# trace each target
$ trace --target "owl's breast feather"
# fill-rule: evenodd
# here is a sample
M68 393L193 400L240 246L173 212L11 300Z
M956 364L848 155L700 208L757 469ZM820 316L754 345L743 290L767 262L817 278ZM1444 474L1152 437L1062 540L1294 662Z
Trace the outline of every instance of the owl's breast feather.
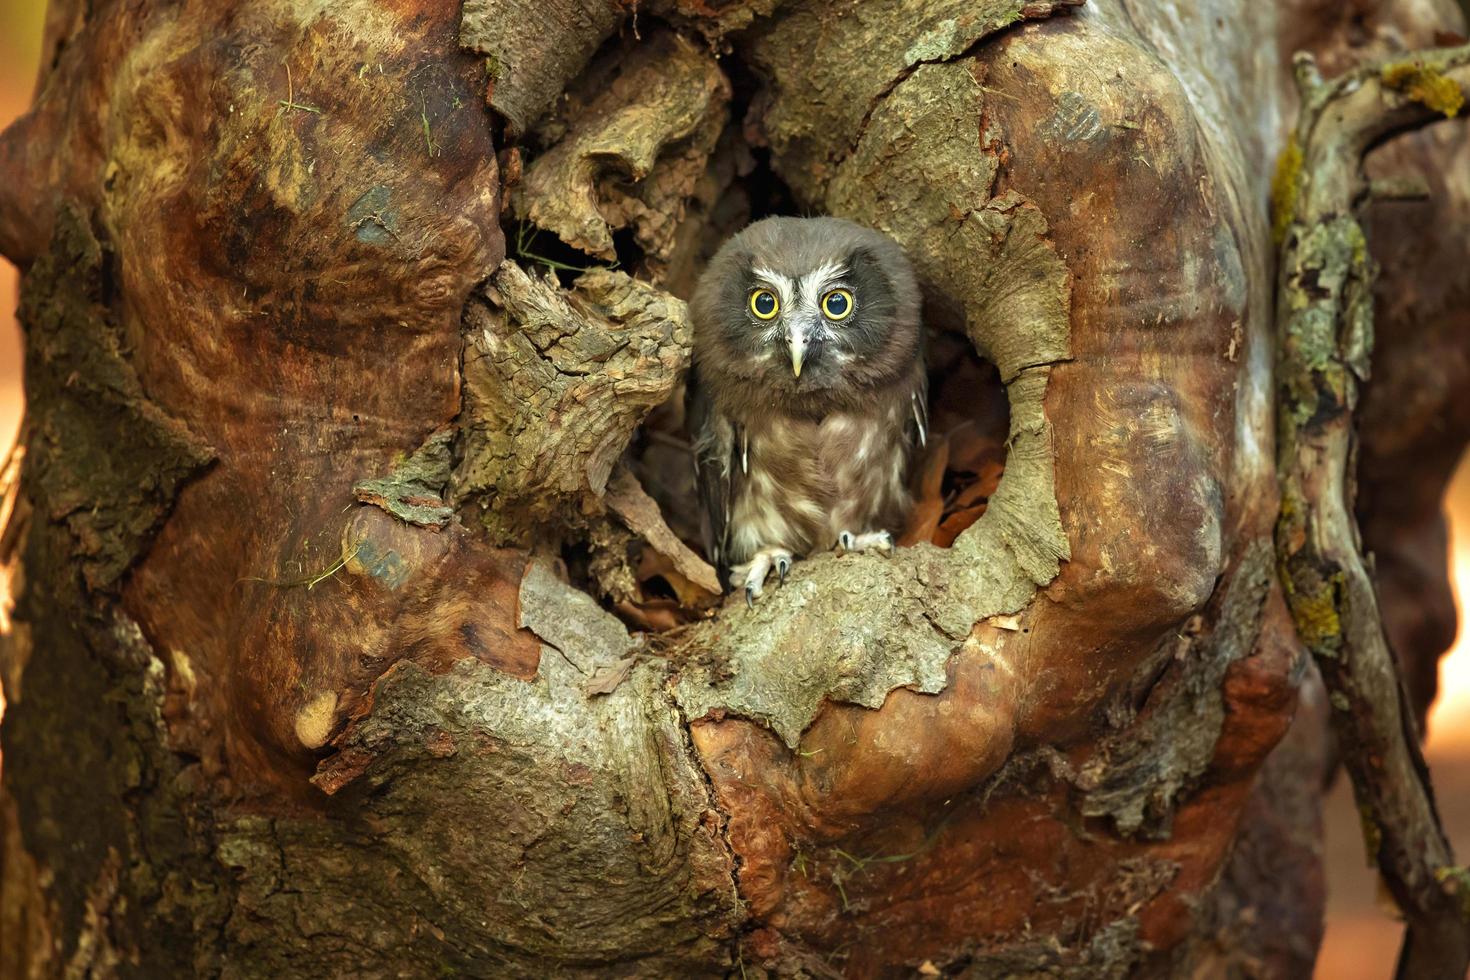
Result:
M731 563L740 564L761 548L782 547L802 556L832 547L841 531L861 533L883 530L896 531L909 501L905 482L908 448L901 407L886 406L871 414L834 414L818 422L780 418L759 420L748 426L749 468L731 514Z

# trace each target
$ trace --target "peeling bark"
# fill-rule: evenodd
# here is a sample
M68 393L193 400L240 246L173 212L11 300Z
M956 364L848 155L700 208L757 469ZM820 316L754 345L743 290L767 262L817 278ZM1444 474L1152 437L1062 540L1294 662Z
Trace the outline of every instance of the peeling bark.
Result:
M570 82L590 60L597 47L612 34L622 20L622 5L608 0L518 0L510 5L496 0L464 0L460 36L463 46L484 56L487 102L503 117L514 133L523 133L548 110Z
M480 497L486 510L482 518L495 538L509 541L536 529L574 520L595 506L638 423L652 408L668 399L689 359L690 332L684 303L622 273L599 269L582 274L574 290L565 295L551 278L536 279L509 261L491 279L489 303L473 302L466 313L464 441L453 485L457 498Z
M712 57L700 52L692 42L658 29L621 59L593 67L549 128L550 148L527 166L524 178L510 199L516 215L554 233L565 243L608 262L616 258L612 230L631 226L645 255L645 272L655 276L671 256L677 228L724 125L730 86Z

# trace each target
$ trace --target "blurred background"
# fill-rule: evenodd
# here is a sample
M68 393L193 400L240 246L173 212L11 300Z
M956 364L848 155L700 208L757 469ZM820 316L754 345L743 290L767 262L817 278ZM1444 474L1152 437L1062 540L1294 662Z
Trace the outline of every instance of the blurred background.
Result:
M1402 927L1378 904L1376 878L1366 865L1356 811L1345 779L1340 779L1330 798L1327 815L1326 853L1329 888L1328 929L1316 976L1321 980L1379 980L1390 977ZM1470 641L1463 612L1455 648L1441 666L1441 695L1430 717L1427 753L1434 775L1440 809L1462 863L1470 854ZM45 0L0 0L0 129L26 110L37 70ZM13 315L16 304L16 271L0 258L0 458L12 447L22 412L20 333ZM1457 599L1462 611L1470 594L1470 466L1463 460L1446 500L1451 526L1451 549Z
M44 0L0 0L0 129L22 113L29 103L37 70L45 5ZM16 272L4 259L0 257L0 456L8 452L14 441L21 414L21 375L20 336L13 317L16 295Z

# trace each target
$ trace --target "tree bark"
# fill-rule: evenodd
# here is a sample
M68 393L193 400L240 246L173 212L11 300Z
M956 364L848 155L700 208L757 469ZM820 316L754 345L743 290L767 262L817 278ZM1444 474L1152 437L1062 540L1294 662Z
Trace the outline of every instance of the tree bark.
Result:
M1277 312L1270 176L1295 114L1291 52L1310 47L1326 68L1464 27L1452 3L1387 3L1353 21L1339 4L1096 0L758 0L123 3L53 0L36 107L0 138L0 251L22 265L28 413L2 553L17 601L0 654L6 701L0 798L0 971L6 975L253 976L1302 976L1321 933L1318 803L1330 767L1326 691L1299 637L1302 605L1278 580ZM754 609L720 601L689 536L688 462L677 419L690 335L682 297L721 236L769 210L839 214L882 229L904 244L923 280L939 390L971 353L993 365L1006 422L1003 474L978 519L947 546L808 559ZM1415 256L1463 269L1470 235L1470 143L1458 128L1393 142L1369 162L1375 176L1431 175L1417 225L1379 203L1368 216L1381 334L1359 452L1388 638L1408 679L1428 677L1447 637L1409 627L1423 581L1448 588L1403 542L1433 539L1432 505L1470 428L1451 400L1466 353L1464 279L1428 285ZM993 414L984 389L963 384L946 410L975 423ZM1397 748L1413 751L1412 718L1433 691L1418 680ZM1432 446L1434 463L1408 468L1396 494L1390 465Z
M1277 530L1278 560L1298 635L1310 649L1328 687L1334 730L1353 781L1369 846L1408 923L1397 976L1460 978L1470 969L1470 895L1439 822L1397 666L1391 653L1353 518L1353 414L1375 342L1371 287L1374 274L1354 205L1372 191L1361 166L1369 149L1394 134L1459 112L1470 75L1470 45L1372 63L1325 83L1309 53L1297 56L1297 81L1304 107L1279 171L1276 202L1283 247L1278 295L1279 466L1283 500Z

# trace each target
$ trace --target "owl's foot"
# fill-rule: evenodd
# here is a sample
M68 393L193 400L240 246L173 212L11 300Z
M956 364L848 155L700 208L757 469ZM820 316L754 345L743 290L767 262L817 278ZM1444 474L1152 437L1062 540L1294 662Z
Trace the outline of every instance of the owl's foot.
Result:
M732 567L731 573L731 585L743 585L747 605L753 607L754 601L762 595L765 580L773 570L777 573L780 585L784 583L794 559L790 551L779 548L766 548L757 552L748 563Z
M856 534L845 530L838 535L838 547L844 552L854 552L877 551L890 556L894 553L894 542L891 534L886 531L871 532Z

